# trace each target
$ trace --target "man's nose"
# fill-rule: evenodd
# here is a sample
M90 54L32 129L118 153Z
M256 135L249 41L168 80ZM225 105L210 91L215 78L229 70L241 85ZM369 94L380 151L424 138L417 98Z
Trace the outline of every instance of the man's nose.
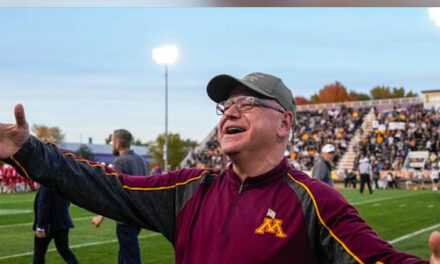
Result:
M237 104L234 104L228 108L224 113L225 116L228 117L232 117L236 118L240 116L241 112L238 109L236 105Z

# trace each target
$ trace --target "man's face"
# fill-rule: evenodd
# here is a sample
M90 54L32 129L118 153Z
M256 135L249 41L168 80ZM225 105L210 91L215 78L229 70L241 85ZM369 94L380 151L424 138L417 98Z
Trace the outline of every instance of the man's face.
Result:
M234 104L225 111L219 123L218 136L223 152L229 156L244 152L253 153L264 151L269 151L270 147L276 143L277 139L277 129L280 125L283 114L275 110L266 107L256 106L247 111L239 112ZM248 96L261 97L256 93L244 87L238 87L230 94L229 99L236 99L242 96ZM273 106L279 106L275 100L264 99Z
M322 153L322 157L327 161L331 163L333 161L335 154L334 152L329 152L331 153Z
M112 154L115 156L119 156L120 154L118 148L118 143L114 136L112 136Z

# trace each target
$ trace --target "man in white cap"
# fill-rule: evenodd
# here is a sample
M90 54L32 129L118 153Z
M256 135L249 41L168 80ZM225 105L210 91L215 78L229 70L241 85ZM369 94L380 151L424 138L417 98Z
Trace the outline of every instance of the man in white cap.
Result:
M320 180L326 183L331 186L333 186L333 181L331 177L331 164L334 158L335 153L335 149L334 145L330 144L325 144L327 145L324 145L321 151L321 155L319 156L315 162L315 164L312 173L312 178L315 178Z
M371 195L373 192L370 182L370 178L372 177L372 167L369 161L368 157L364 156L363 155L359 161L358 172L360 176L360 193L363 194L365 183L366 183L370 193Z

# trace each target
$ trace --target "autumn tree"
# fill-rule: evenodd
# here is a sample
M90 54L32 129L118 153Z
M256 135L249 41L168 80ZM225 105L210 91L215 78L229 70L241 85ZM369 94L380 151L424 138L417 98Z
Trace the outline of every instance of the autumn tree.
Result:
M319 91L319 102L322 103L327 103L340 102L349 101L350 99L346 89L344 85L337 81L336 82L325 86Z
M55 126L56 127L51 127L43 125L40 125L34 124L31 129L35 136L36 137L43 141L50 141L55 143L58 144L62 142L65 136L62 132L60 128Z
M189 139L185 140L181 139L179 134L170 133L168 136L168 162L171 169L175 169L186 156L190 149L191 149L198 145L196 141L190 140ZM148 143L149 151L153 158L155 163L158 163L164 169L164 165L163 150L165 142L164 135L160 134L156 140Z
M299 105L304 105L312 103L307 99L305 97L299 96L295 98L296 104Z

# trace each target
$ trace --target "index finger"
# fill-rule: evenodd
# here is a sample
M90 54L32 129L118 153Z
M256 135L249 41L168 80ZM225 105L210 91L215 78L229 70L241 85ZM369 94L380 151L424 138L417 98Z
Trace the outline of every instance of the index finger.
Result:
M16 122L18 126L23 127L27 125L26 119L25 116L24 108L22 104L17 104L15 107L14 111Z

